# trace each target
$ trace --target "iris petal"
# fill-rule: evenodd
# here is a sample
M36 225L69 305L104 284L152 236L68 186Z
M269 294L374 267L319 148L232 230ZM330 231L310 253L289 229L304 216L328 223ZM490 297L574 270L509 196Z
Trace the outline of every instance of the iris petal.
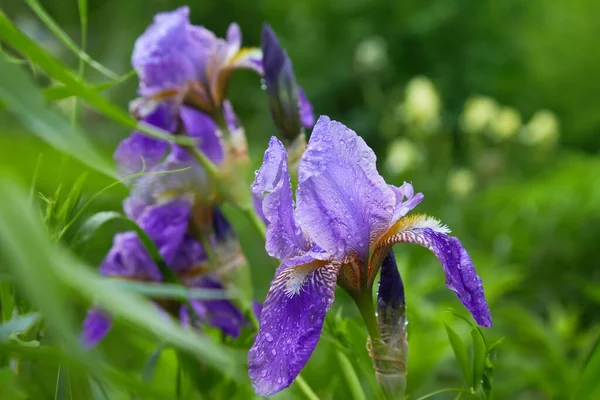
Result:
M248 355L249 375L257 395L270 396L289 386L298 375L313 352L320 337L326 313L333 303L339 267L335 265L318 266L309 264L297 267L280 267L272 283L264 303L260 316L260 328L254 344Z

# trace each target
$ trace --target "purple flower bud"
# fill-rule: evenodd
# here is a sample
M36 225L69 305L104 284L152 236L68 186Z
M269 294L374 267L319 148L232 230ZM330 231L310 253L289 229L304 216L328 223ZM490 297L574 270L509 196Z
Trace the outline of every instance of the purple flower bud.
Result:
M314 122L314 118L312 114L312 107L301 89L297 86L291 62L285 51L281 46L275 34L269 25L265 25L263 29L261 46L263 53L263 61L264 77L272 116L281 136L289 142L293 141L301 132L302 126L311 127Z

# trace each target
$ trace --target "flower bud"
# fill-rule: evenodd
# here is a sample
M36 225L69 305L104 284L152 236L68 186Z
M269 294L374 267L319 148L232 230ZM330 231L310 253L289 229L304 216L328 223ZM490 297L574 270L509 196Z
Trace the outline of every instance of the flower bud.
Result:
M503 107L498 110L495 117L490 122L490 128L488 132L489 136L494 140L498 142L503 141L515 135L521 126L522 124L521 116L517 110L511 107Z
M390 145L390 148L385 162L385 166L389 173L396 175L398 175L414 167L423 161L423 155L417 146L411 141L403 138L394 140Z
M272 116L281 136L289 142L293 141L301 132L302 126L300 111L300 100L298 92L298 88L293 71L291 61L281 46L275 34L268 24L263 27L261 47L263 54L264 78Z
M438 127L439 121L439 115L441 104L438 94L432 82L426 77L419 76L411 80L408 84L405 91L405 101L402 107L402 117L406 122L419 125L430 131Z
M491 98L483 96L474 96L467 100L462 114L460 124L463 131L473 134L482 132L495 117L497 113L498 106L495 100Z
M538 110L532 117L525 127L523 134L521 136L521 141L528 145L534 146L537 145L552 145L557 141L560 131L559 122L556 116L551 111L545 110Z
M387 45L385 39L378 37L371 37L365 39L358 44L355 51L355 62L356 70L360 73L377 73L384 69L388 62Z

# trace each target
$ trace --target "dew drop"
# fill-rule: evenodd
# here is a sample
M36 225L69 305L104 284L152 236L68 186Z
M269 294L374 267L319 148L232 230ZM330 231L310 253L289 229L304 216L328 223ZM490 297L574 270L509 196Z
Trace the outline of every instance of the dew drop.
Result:
M267 373L266 369L265 371L264 369L261 373L261 375L263 378L266 377Z
M270 333L266 333L265 336L265 338L267 342L271 342L273 341L273 337Z
M276 356L277 355L277 351L274 349L273 348L271 352L273 356Z

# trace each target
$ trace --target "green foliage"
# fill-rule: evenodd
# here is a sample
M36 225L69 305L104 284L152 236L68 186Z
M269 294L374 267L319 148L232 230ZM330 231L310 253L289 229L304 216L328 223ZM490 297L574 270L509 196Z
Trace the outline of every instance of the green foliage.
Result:
M191 3L193 21L222 34L231 19L241 24L246 44L258 44L263 19L272 24L292 58L298 81L305 89L318 114L328 114L352 127L375 148L389 184L411 181L427 198L419 207L448 223L470 252L483 279L495 326L489 330L444 321L446 310L460 305L443 284L443 276L433 256L421 249L397 248L398 264L407 290L409 346L408 391L409 399L446 398L594 399L600 395L597 307L600 302L597 239L600 235L600 161L594 152L600 147L597 79L590 73L600 67L596 45L598 3L587 1L527 2L385 1L308 1L289 4L269 0L257 6L240 0ZM213 329L198 335L161 316L150 299L232 298L234 291L186 289L174 280L163 285L135 282L119 282L99 277L94 268L106 253L114 232L135 230L159 265L167 272L154 245L136 225L119 212L125 192L107 158L127 129L142 129L153 136L165 138L164 132L139 125L125 110L125 103L136 96L129 59L134 42L156 12L174 8L175 2L107 2L101 6L81 0L76 3L26 1L7 4L0 13L0 105L0 398L119 399L142 398L173 399L254 398L245 370L245 353L253 341L249 326L237 341L223 338ZM364 348L366 333L349 298L340 291L318 347L299 380L275 399L380 398L370 360ZM231 95L247 131L255 168L274 129L256 78L239 73L231 84ZM228 212L252 267L253 290L257 300L263 299L275 267L241 213ZM97 350L84 351L78 340L84 309L95 303L116 316L114 329ZM550 108L560 123L560 140L533 146L524 142L535 110ZM476 94L493 95L496 109L483 128L474 134L463 124L469 98ZM409 89L416 85L434 92L425 110L410 101ZM500 123L508 105L520 119L514 132Z

